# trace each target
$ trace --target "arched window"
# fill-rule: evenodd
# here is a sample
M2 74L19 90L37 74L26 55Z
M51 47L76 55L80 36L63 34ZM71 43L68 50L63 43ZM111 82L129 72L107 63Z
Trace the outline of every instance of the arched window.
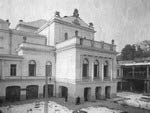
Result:
M94 65L94 78L97 78L99 75L99 64L98 60L95 60Z
M108 61L105 61L104 64L104 78L107 77L108 77L108 65L109 67Z
M78 37L78 31L75 31L75 36Z
M84 77L88 77L89 68L89 64L88 59L85 58L83 61L83 65L82 76Z
M46 73L45 71L47 77L48 76L52 76L52 64L49 60L47 63L46 61L46 65L45 69L46 67Z
M64 35L66 41L68 38L68 33L66 33Z
M36 62L34 60L30 60L29 63L29 76L36 76Z

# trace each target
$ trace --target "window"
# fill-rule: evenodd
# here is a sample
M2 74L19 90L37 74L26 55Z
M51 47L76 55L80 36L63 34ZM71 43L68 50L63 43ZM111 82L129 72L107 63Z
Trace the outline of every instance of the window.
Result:
M96 60L94 63L94 76L95 78L99 76L99 62Z
M117 75L119 78L120 73L119 75L119 69L117 69Z
M65 33L65 40L69 39L68 38L68 33Z
M82 76L84 77L88 77L89 64L88 60L86 59L83 60L83 65Z
M16 64L11 64L10 67L10 75L12 76L16 76Z
M78 31L75 31L75 36L78 37Z
M0 37L0 49L3 48L3 37Z
M51 62L47 62L46 65L46 76L52 76L52 63Z
M36 62L34 60L30 60L32 61L29 61L29 76L35 76L36 74Z
M104 77L108 77L108 61L105 61L104 66Z

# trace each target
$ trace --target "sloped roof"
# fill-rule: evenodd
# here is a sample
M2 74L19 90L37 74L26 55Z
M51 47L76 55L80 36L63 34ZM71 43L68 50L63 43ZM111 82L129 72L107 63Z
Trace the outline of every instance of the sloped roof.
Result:
M6 21L2 19L0 19L0 23L6 23Z
M26 22L26 24L32 26L40 28L42 26L47 22L47 20L41 19L39 20L38 20L30 22Z
M27 26L31 26L34 27L39 28L48 22L46 21L48 20L41 19L39 20L28 22L21 22L19 23Z

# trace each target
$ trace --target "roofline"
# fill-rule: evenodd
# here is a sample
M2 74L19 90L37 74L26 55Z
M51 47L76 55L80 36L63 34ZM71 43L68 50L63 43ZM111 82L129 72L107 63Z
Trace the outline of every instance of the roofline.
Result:
M19 26L32 28L34 29L38 29L40 27L37 27L25 24L26 23L21 23L17 24L18 25L14 28L17 29Z
M39 34L32 32L34 33L30 32L27 32L19 30L13 29L3 30L5 29L0 29L0 32L11 33L15 34L14 35L27 36L39 38L39 37L42 38L46 38L46 36L44 35Z
M150 65L150 62L142 62L138 63L132 63L120 64L118 65L125 66L143 66Z
M38 33L42 31L47 27L53 23L55 22L58 23L66 25L75 27L81 29L85 29L83 30L89 31L94 33L97 32L93 29L88 28L83 26L72 24L68 22L61 20L57 17L53 17L55 18L52 18L45 24L34 33Z

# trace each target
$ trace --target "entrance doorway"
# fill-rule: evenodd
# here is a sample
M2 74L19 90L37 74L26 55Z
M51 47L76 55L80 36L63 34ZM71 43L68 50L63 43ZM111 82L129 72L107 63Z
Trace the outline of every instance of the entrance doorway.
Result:
M84 101L90 101L91 93L91 88L84 88Z
M20 100L20 86L8 86L6 89L6 101L11 101L9 102L18 101Z
M38 86L36 85L30 85L26 87L26 99L34 99L38 98Z
M60 97L67 98L68 96L68 88L64 86L60 86L59 88L60 90Z
M97 100L101 99L101 92L102 88L100 87L96 87L95 89L95 93L96 99L99 99Z
M105 89L105 96L106 98L110 98L111 88L110 86L106 86Z

